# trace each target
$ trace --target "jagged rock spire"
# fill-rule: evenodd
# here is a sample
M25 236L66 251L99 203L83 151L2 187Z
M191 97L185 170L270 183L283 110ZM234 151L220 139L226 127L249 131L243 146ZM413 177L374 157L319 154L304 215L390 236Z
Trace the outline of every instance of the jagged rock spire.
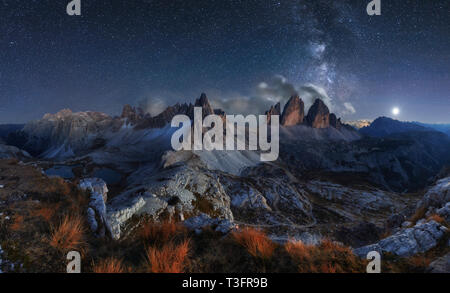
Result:
M266 111L267 119L267 123L270 123L271 121L271 116L274 115L281 115L281 106L279 102L278 103L270 108L269 111Z
M214 111L210 104L208 99L205 93L202 93L199 99L196 100L194 106L197 107L202 107L202 111L203 117L207 116L208 115L214 114Z
M308 125L313 127L314 128L328 128L330 124L330 113L328 108L325 104L321 99L316 99L314 103L311 108L310 108L306 117L306 121Z
M298 95L294 95L296 96L292 96L286 104L283 110L283 113L281 117L281 125L285 126L289 126L296 125L303 123L304 117L304 102L300 99Z

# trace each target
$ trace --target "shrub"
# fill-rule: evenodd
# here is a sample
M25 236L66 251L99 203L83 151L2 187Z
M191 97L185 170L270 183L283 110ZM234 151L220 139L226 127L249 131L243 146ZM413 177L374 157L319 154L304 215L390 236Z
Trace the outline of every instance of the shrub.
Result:
M99 263L94 265L93 268L93 272L96 273L124 273L127 271L121 259L118 259L111 257L110 258L104 259L99 262Z
M146 249L147 263L148 267L148 271L154 273L182 273L184 269L189 251L189 240L184 240L182 243L177 245L173 242L169 242L162 246L163 247L150 246Z
M264 232L256 229L250 228L244 228L243 230L232 233L233 238L241 245L245 247L250 254L255 257L263 259L269 259L273 254L276 247L275 243L270 239L268 237Z
M50 245L60 250L65 251L78 248L79 246L83 244L83 235L84 231L82 218L79 216L65 216L61 223L57 228L53 228L51 232Z

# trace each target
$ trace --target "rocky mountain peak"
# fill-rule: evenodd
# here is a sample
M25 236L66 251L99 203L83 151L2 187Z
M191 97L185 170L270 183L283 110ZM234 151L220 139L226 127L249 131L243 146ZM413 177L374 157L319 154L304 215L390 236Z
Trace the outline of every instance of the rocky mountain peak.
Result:
M70 116L74 113L69 109L63 109L61 110L55 114L48 113L43 116L43 119L59 119Z
M281 119L281 125L285 126L289 126L296 125L303 123L304 117L304 102L300 99L301 98L297 95L291 97L285 106L283 110L283 113Z
M281 106L279 102L275 105L271 106L271 108L265 113L267 117L267 122L270 123L272 114L273 115L281 115Z
M214 114L214 111L211 105L210 104L208 99L205 93L202 93L199 99L196 100L194 106L197 107L202 107L203 111L202 112L204 117L208 115Z
M339 130L342 128L342 123L340 118L336 118L338 117L333 113L331 113L329 117L329 122L331 126Z
M316 99L314 103L309 110L307 115L306 117L306 121L308 125L314 128L328 128L330 125L330 113L328 108L325 104L321 99Z
M126 104L123 108L121 116L121 118L126 119L128 123L135 124L137 123L144 118L145 114L142 108L139 107L137 108L130 106L132 105Z

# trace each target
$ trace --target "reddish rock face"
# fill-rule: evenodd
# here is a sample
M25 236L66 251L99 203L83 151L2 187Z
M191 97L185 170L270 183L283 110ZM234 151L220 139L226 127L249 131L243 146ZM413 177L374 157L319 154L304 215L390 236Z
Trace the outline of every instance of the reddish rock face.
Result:
M314 128L328 128L330 125L330 113L328 108L325 104L321 99L316 99L312 107L310 108L306 117L306 121L308 125Z
M269 123L270 125L271 120L271 116L274 115L281 115L281 107L280 103L275 104L277 105L271 106L271 107L268 112L267 110L266 113L265 113L267 117L267 123Z
M290 126L297 125L303 123L304 117L304 102L300 99L298 95L296 96L292 96L287 103L284 108L283 113L281 117L281 125L286 126Z

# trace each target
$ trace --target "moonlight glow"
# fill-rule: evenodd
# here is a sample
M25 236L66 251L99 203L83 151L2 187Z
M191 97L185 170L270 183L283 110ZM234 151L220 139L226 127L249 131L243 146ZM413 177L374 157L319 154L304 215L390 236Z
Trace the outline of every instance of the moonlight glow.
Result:
M392 114L396 116L399 115L400 111L401 110L397 107L394 107L392 110Z

